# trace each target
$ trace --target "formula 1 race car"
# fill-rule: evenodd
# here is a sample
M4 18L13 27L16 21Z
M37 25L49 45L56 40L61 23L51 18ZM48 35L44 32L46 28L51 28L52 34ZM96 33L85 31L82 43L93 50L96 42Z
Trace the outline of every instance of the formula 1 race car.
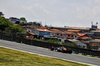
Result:
M67 53L71 54L72 52L73 51L69 49L64 47L55 47L51 46L53 47L49 48L51 51L55 51L60 52Z

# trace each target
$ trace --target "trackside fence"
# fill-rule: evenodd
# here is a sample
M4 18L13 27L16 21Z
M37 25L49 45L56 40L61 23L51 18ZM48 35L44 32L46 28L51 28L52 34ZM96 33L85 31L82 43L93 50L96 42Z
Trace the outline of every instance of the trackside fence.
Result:
M63 46L74 51L74 53L82 53L83 55L87 55L100 57L100 51L96 51L85 49L72 47L64 45L55 44L41 41L32 40L24 38L12 36L8 36L3 34L4 33L0 33L0 39L11 41L12 41L16 42L21 43L21 42L26 44L31 45L42 47L47 48L54 46L55 47Z

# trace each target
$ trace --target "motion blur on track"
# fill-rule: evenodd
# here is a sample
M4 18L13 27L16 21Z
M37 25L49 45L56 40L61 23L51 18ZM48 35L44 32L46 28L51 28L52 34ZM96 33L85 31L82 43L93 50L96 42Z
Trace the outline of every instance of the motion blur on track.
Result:
M62 46L63 47L53 47L53 46L49 48L51 51L55 51L60 52L67 53L71 54L72 52L73 51L69 49Z

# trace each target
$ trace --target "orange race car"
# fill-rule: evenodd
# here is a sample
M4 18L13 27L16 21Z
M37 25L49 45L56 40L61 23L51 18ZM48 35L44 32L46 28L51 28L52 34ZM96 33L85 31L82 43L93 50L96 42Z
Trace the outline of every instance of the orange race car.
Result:
M71 55L72 52L73 51L69 49L62 46L63 47L53 47L53 46L49 48L51 51L54 51L66 53L70 53Z

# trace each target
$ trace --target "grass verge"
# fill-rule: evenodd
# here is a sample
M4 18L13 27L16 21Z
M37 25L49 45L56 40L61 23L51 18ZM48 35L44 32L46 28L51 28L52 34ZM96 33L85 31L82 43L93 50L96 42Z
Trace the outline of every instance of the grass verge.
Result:
M86 65L80 64L67 61L57 59L48 57L46 57L38 55L31 54L18 51L13 50L0 47L0 66L88 66Z

